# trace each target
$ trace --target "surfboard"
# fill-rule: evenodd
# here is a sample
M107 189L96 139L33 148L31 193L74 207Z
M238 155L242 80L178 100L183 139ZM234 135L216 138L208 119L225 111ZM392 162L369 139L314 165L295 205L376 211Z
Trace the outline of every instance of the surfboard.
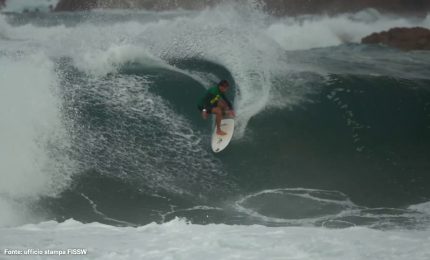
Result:
M213 131L211 143L212 149L214 153L218 153L225 149L227 147L231 140L234 132L234 125L235 123L233 118L226 118L221 120L221 130L228 134L224 135L217 135L216 132L216 126L214 127L214 131Z

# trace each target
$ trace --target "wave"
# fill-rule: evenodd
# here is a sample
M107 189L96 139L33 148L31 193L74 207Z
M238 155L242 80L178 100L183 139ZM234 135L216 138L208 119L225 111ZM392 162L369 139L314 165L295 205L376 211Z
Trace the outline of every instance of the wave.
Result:
M174 60L189 59L202 59L219 64L227 69L235 80L237 88L236 108L240 112L238 134L242 136L250 118L264 109L271 102L270 92L280 75L284 75L297 67L281 58L285 50L293 50L332 46L346 41L358 42L360 38L376 30L388 29L393 26L429 26L429 18L422 20L410 20L403 18L385 16L373 11L366 11L352 15L341 15L333 17L317 16L275 19L256 9L248 8L241 9L237 6L223 5L215 8L176 17L158 19L151 21L133 20L110 24L109 20L105 20L105 24L93 24L97 19L97 12L84 18L84 22L77 26L66 28L60 26L47 28L43 27L25 26L13 29L24 38L32 38L42 44L51 55L71 57L78 68L87 73L105 74L114 71L121 64L127 62L153 60L160 63L170 63ZM84 46L81 39L86 39Z
M36 20L24 15L2 15L0 21L0 67L8 73L1 76L3 121L2 145L2 175L12 181L7 185L0 185L1 198L10 209L4 219L11 219L15 208L27 207L28 201L39 201L33 209L63 220L76 216L85 221L105 221L114 225L125 223L145 224L155 220L165 221L184 213L199 223L254 223L273 224L276 220L241 217L235 222L237 209L232 209L232 196L247 197L262 191L302 187L348 195L352 208L380 208L403 208L428 198L425 173L428 166L425 147L428 143L428 54L421 52L404 53L379 46L373 47L356 44L360 38L374 30L394 26L429 25L429 19L409 19L383 15L373 11L333 16L273 17L257 9L224 5L198 12L181 11L166 13L118 11L65 14L43 14ZM233 83L234 104L238 115L236 136L227 154L216 156L209 151L207 141L211 131L209 124L200 119L195 104L204 91L224 77ZM323 209L325 216L333 210L330 206ZM320 219L306 223L321 225ZM279 200L288 201L284 193ZM147 210L138 205L149 205ZM348 220L336 218L339 223Z

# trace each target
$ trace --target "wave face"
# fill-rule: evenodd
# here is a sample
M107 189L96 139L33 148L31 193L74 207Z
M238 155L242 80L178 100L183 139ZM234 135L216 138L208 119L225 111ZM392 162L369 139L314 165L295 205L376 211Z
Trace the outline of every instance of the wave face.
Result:
M194 223L259 224L270 226L308 226L337 228L363 226L380 229L421 229L430 223L427 201L430 197L430 157L430 54L426 52L402 52L380 46L364 46L356 43L364 36L376 30L385 30L395 26L430 26L430 16L424 19L409 19L382 15L372 10L336 16L273 17L250 5L224 5L202 11L141 12L100 10L92 12L52 14L12 14L0 16L0 45L1 91L0 174L7 182L0 182L1 225L8 226L47 220L63 221L72 218L85 223L95 221L118 226L137 226L153 222L167 222L178 216ZM196 104L205 91L221 79L228 79L233 85L230 95L235 104L238 125L234 139L226 151L216 156L210 150L211 123L200 118Z

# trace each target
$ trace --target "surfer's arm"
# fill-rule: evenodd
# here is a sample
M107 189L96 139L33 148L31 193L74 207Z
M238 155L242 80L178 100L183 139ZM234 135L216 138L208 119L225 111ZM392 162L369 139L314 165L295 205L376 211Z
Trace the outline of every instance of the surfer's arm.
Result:
M202 101L202 106L201 104L200 108L202 115L203 119L207 119L208 118L208 114L211 113L212 104L211 101L212 100L217 96L215 95L210 92L208 92Z
M203 118L206 119L208 118L208 113L210 113L211 104L211 100L216 96L209 92L208 92L201 101L198 106L198 109L201 111L202 115Z
M204 111L202 110L207 110L210 106L210 100L212 99L212 95L211 93L207 93L202 99L198 105L199 110Z

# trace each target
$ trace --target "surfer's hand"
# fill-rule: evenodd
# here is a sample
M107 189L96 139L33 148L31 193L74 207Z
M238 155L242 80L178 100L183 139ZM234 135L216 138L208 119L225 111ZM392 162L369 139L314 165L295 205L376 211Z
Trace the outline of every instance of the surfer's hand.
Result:
M207 111L203 111L201 112L203 119L207 120L206 119L208 118L208 114Z

